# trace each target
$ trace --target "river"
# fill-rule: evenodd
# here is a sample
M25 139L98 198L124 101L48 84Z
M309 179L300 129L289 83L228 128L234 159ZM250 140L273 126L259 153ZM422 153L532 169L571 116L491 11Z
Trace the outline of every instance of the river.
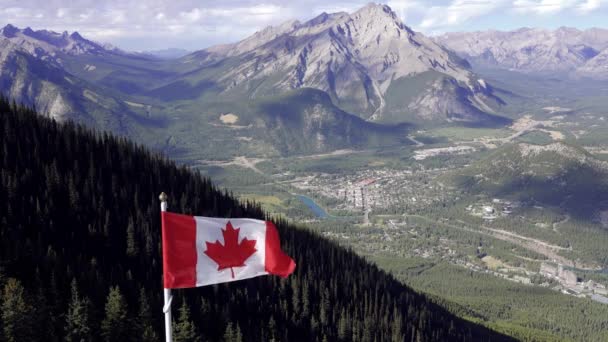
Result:
M309 197L302 195L296 195L298 199L304 203L314 214L317 218L327 218L328 216L327 212L322 208L315 203L314 200Z

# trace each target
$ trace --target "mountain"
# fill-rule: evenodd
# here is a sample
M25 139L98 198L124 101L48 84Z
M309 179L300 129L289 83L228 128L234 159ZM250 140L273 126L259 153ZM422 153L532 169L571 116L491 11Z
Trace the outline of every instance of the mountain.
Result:
M0 29L0 36L3 40L7 40L23 49L35 57L45 60L52 60L58 64L62 63L61 54L72 55L95 54L93 55L108 54L124 54L126 53L109 45L102 45L86 39L81 36L78 32L69 33L65 31L61 33L45 30L39 30L35 31L28 27L22 30L8 23L4 28Z
M416 126L449 125L491 126L506 124L508 120L494 113L505 104L494 93L492 85L474 75L465 60L403 24L388 6L371 4L353 13L322 14L306 22L291 21L262 30L239 42L208 48L177 59L164 59L141 53L128 53L84 38L77 33L59 33L43 30L19 29L9 24L1 30L0 91L59 120L74 119L94 127L110 130L171 154L175 157L191 160L224 160L244 155L269 157L283 155L324 153L343 148L372 148L409 143L407 130ZM235 121L225 123L228 114Z
M72 119L104 129L110 129L118 133L128 134L133 123L127 123L129 114L134 114L125 103L98 86L70 73L65 64L71 57L79 55L113 55L122 52L114 49L109 50L98 44L82 38L78 33L62 34L44 30L34 31L28 28L21 30L9 24L0 30L0 92L19 102L34 106L43 114L59 121ZM86 65L90 70L95 67Z
M94 49L61 49L74 44L61 44L51 40L55 45L25 35L29 30L20 30L9 26L3 29L4 34L13 37L0 40L0 89L17 101L35 106L43 113L59 121L74 119L96 127L106 129L138 139L141 131L156 128L163 129L163 118L149 118L151 106L142 104L140 99L130 99L128 93L144 92L146 97L161 99L164 103L181 100L189 92L171 85L143 90L144 84L161 82L172 74L166 72L160 75L155 68L157 64L173 66L172 61L164 62L150 56L119 54L102 50L99 45L92 45ZM222 143L223 149L206 152L207 156L217 154L224 156L254 151L269 154L287 154L331 151L335 149L375 147L383 143L391 145L412 143L406 138L405 127L401 125L393 127L367 122L336 107L325 93L309 88L288 91L283 94L254 102L245 102L245 110L233 109L228 105L220 106L220 110L210 116L197 114L200 124L208 127L207 132L217 139L226 139L228 144ZM166 151L176 151L172 146L187 145L191 138L171 138L171 130L160 131L162 146ZM39 30L36 38L49 36L71 41L73 35L60 35ZM220 118L229 112L238 122L224 124ZM193 92L205 92L206 88L195 88ZM158 141L147 141L151 145L159 145ZM134 84L138 77L144 78L140 83ZM173 141L167 147L165 141Z
M608 47L597 54L597 55L590 59L585 62L582 66L577 69L577 74L582 76L601 79L608 80Z
M182 57L191 53L191 51L185 49L175 48L168 48L166 49L146 51L142 53L145 54L150 55L152 56L163 59L173 59Z
M170 196L169 209L176 212L211 216L266 218L258 205L240 202L213 186L208 179L124 139L86 129L73 123L61 124L41 117L31 110L11 105L0 97L0 142L5 152L0 160L0 201L6 204L0 207L0 303L2 310L2 339L8 341L61 341L65 340L106 341L158 341L163 334L160 310L162 306L160 216L157 194L165 190ZM294 227L278 219L277 224L284 250L297 261L297 271L285 280L268 276L244 281L200 288L176 290L173 302L176 340L224 341L229 340L258 341L276 340L287 341L412 341L507 341L511 339L453 315L426 297L405 286L364 259L308 230Z
M328 93L338 107L369 121L399 123L410 121L458 121L471 123L490 122L498 118L485 114L492 111L500 102L485 83L470 71L468 63L428 38L404 25L394 12L386 5L370 4L353 13L324 13L306 22L290 21L276 27L269 27L238 43L219 46L196 52L183 58L183 64L201 65L201 70L189 73L189 77L206 78L213 74L211 80L223 95L235 94L255 98L305 87L318 89Z
M578 146L559 142L546 145L536 145L524 143L511 144L500 148L489 156L474 163L462 170L451 174L459 187L475 192L480 192L499 198L505 197L528 203L554 207L561 211L584 220L591 220L599 217L601 211L606 210L608 194L608 163L597 159Z
M288 92L283 95L266 99L256 106L255 117L262 119L267 141L280 153L284 155L299 153L306 151L329 152L337 148L368 148L395 145L405 145L413 143L406 137L409 125L384 125L366 121L358 117L345 112L333 104L330 97L327 93L312 88L303 88Z
M475 67L507 69L529 73L541 73L550 74L556 72L569 73L575 76L584 74L588 76L593 76L593 70L601 70L606 68L598 62L587 64L608 47L608 30L595 28L582 31L574 28L561 27L555 30L524 28L513 31L489 31L473 32L449 33L436 37L435 41L446 46L471 62Z
M37 58L29 53L20 46L16 45L9 40L0 40L0 93L4 93L18 102L35 106L41 113L60 121L71 119L76 119L81 122L120 132L126 132L125 126L121 124L123 120L122 115L117 115L121 110L123 114L130 112L125 105L110 97L100 95L96 86L83 81L67 72L60 66L52 61Z
M2 92L21 102L35 105L43 113L58 120L62 120L74 110L75 104L69 100L69 90L72 86L70 79L63 70L41 60L35 58L8 40L0 40L0 85Z

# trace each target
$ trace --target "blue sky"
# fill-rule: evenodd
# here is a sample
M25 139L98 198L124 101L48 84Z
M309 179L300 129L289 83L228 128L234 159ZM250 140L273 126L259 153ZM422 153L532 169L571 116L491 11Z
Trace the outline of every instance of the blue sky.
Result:
M275 25L290 19L307 20L323 12L347 11L351 13L370 1L339 0L335 1L321 0L280 1L226 0L217 1L199 0L43 0L0 0L0 25L11 23L19 27L45 28L57 31L78 31L88 38L103 42L108 42L126 50L146 50L176 47L194 50L217 44L237 41L269 25ZM608 28L608 0L387 0L376 2L388 4L413 29L430 35L453 31L469 31L493 29L508 30L524 27L556 28L562 26L581 28L598 27Z

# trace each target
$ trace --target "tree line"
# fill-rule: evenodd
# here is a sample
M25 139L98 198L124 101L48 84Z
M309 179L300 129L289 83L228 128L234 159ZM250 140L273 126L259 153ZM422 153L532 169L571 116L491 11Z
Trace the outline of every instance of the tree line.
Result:
M162 320L162 269L158 194L164 190L170 197L169 210L181 213L222 217L268 218L258 204L238 201L227 192L219 190L206 178L122 137L91 130L71 122L62 124L38 115L34 109L20 106L0 97L0 242L0 341L159 341L164 336ZM278 218L276 222L285 251L297 261L297 271L288 278L262 277L233 283L175 291L174 308L175 341L496 341L510 339L486 328L456 317L424 296L415 292L354 253L306 229L295 227Z

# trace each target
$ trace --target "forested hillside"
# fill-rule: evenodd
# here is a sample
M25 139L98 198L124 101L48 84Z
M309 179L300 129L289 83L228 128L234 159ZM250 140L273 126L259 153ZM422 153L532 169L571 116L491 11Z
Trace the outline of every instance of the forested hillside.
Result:
M0 99L0 204L0 341L157 341L163 336L160 228L158 195L162 190L170 195L170 210L182 213L213 216L265 218L258 205L237 202L233 197L215 188L209 180L124 139L90 131L70 123L62 124L38 116L33 110L12 105L5 99ZM484 328L455 317L354 254L310 232L278 221L283 247L296 261L298 268L290 278L264 277L223 285L175 291L174 310L176 341L455 341L496 341L509 339Z

